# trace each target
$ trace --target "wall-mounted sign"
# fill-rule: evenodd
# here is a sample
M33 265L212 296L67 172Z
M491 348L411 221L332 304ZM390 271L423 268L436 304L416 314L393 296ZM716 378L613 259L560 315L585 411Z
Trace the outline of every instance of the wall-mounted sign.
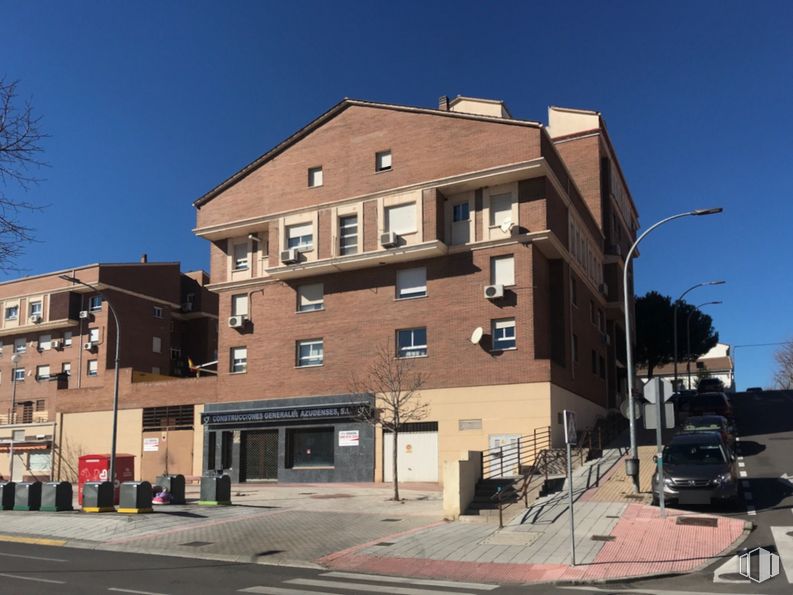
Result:
M347 430L345 431L339 431L339 446L359 446L359 430Z
M154 452L159 451L159 438L143 438L143 452Z
M201 423L210 425L227 424L238 424L287 421L308 421L314 419L354 418L370 408L365 404L350 404L348 405L331 405L327 406L283 409L276 409L241 411L201 413Z

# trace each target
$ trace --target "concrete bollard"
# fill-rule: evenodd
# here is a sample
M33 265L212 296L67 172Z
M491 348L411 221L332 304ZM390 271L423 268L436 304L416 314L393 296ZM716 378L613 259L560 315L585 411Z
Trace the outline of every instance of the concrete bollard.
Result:
M201 477L200 497L199 504L208 506L227 505L231 505L231 480L230 476L212 472Z
M69 511L73 510L72 502L73 492L71 483L65 482L47 482L43 484L40 511Z
M118 511L120 513L132 514L153 512L152 505L153 492L151 484L145 480L138 482L123 482L120 489L120 501Z
M155 484L167 490L171 495L171 504L186 504L185 493L185 479L183 475L179 474L180 475L170 475L158 476Z
M0 482L0 509L5 510L11 510L14 508L15 500L15 489L16 483L12 481Z
M32 482L24 482L16 484L15 495L15 501L13 509L17 511L32 511L39 510L41 503L41 496L42 484L38 481Z
M83 495L82 508L84 512L115 512L114 501L114 493L113 484L108 481L98 482L86 482L83 487Z

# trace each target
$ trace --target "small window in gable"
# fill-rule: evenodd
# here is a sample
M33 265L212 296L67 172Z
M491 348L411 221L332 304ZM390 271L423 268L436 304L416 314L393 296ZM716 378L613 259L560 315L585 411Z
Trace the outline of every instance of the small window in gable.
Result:
M376 153L376 171L387 171L391 170L392 166L392 156L390 150L387 150Z
M313 167L308 169L308 187L318 187L323 185L323 170L321 166L317 167Z

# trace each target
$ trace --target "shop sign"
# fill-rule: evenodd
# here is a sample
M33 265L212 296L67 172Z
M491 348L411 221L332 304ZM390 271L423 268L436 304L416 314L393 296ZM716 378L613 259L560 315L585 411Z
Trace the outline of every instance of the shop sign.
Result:
M159 438L143 438L143 452L154 452L159 451Z
M359 446L359 430L347 430L345 431L339 431L339 446Z
M201 413L201 424L235 424L269 422L290 421L298 421L320 419L354 418L369 410L369 406L364 404L353 404L349 405L336 405L316 407L239 411L225 412Z

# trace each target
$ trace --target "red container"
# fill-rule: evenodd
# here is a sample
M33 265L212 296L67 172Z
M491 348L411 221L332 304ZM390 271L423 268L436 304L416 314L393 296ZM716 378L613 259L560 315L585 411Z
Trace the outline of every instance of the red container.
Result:
M78 502L82 506L82 498L83 486L86 482L99 481L108 481L110 458L110 454L90 454L79 457L78 472L79 476L78 485ZM116 472L114 496L114 503L119 504L120 484L127 481L134 481L134 462L135 456L130 454L116 454Z

